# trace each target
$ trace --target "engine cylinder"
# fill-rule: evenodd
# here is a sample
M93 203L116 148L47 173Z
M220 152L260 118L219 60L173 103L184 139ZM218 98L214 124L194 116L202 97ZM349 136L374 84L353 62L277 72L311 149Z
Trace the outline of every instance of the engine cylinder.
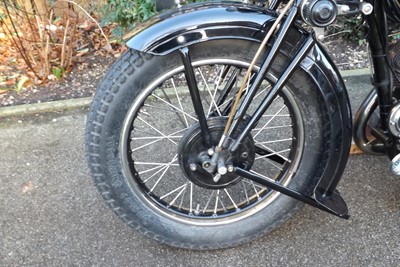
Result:
M304 21L314 27L325 27L329 25L336 19L338 11L337 12L337 7L336 3L332 0L308 0L303 2L301 9L301 15Z

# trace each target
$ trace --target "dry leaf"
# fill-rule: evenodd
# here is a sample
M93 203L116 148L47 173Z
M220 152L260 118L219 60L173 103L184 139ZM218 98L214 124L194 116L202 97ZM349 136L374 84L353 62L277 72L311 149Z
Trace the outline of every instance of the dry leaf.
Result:
M77 52L76 57L80 57L86 54L90 51L89 48L85 48L87 49L83 49Z
M25 76L21 76L21 77L18 82L17 85L18 92L19 90L20 92L23 88L28 87L29 84L31 84L31 81L29 77Z
M108 43L108 45L107 43L104 47L103 45L103 49L107 51L108 52L113 52L112 46Z
M86 21L84 22L78 26L78 28L83 29L87 28L88 26L88 21Z
M24 183L23 184L21 190L24 194L33 190L33 185L31 181L29 181Z

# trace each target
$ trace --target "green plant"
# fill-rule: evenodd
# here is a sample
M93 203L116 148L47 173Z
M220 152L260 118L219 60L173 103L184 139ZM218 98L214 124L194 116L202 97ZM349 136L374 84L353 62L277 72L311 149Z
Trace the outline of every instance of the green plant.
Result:
M357 16L355 17L344 17L340 18L332 25L327 28L327 37L340 35L344 38L353 42L363 42L366 36L365 31L365 30L362 25L364 21L362 17L361 16Z
M63 76L65 72L65 67L60 67L62 68L56 67L52 67L52 73L57 80L60 80Z
M134 24L134 23L141 22L147 19L156 14L155 5L153 0L109 0L105 7L105 17L102 23L111 23L116 22L120 26L124 28L128 28Z

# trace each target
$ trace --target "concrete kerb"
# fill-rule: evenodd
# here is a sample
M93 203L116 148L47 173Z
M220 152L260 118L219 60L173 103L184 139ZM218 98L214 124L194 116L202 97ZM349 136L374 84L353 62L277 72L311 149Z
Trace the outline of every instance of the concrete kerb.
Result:
M17 105L19 106L4 107L0 108L0 118L15 116L20 116L59 111L75 109L79 109L88 108L92 100L92 97L88 97L86 98L64 100L48 102L31 104ZM371 74L369 69L358 69L356 70L351 70L341 71L342 77L363 76Z
M371 74L371 69L367 68L363 68L365 69L358 69L350 70L340 71L341 75L343 78L357 76L370 76Z
M73 99L48 102L31 104L27 104L15 106L7 107L0 108L0 118L15 116L23 116L42 113L55 112L67 110L80 109L89 107L93 97L87 97L85 98Z

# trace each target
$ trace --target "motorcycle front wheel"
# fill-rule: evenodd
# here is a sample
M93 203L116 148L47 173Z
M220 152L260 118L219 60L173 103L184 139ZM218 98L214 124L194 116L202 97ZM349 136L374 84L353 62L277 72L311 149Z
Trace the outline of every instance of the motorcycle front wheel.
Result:
M129 49L114 63L101 83L93 101L88 117L86 133L86 143L90 170L95 183L107 203L122 220L147 236L172 246L195 249L212 249L230 247L250 241L276 228L293 216L303 204L257 183L228 172L217 183L201 170L202 166L192 160L206 156L210 149L205 147L188 89L181 58L178 52L163 56L152 56ZM329 155L329 121L325 118L326 111L317 88L300 68L292 77L239 148L233 159L233 163L305 194L311 194ZM204 111L211 133L213 145L217 144L224 128L234 98L257 48L257 44L246 41L219 40L194 45L189 48ZM280 54L258 91L247 113L250 117L290 60L284 54ZM238 131L244 128L244 121Z

